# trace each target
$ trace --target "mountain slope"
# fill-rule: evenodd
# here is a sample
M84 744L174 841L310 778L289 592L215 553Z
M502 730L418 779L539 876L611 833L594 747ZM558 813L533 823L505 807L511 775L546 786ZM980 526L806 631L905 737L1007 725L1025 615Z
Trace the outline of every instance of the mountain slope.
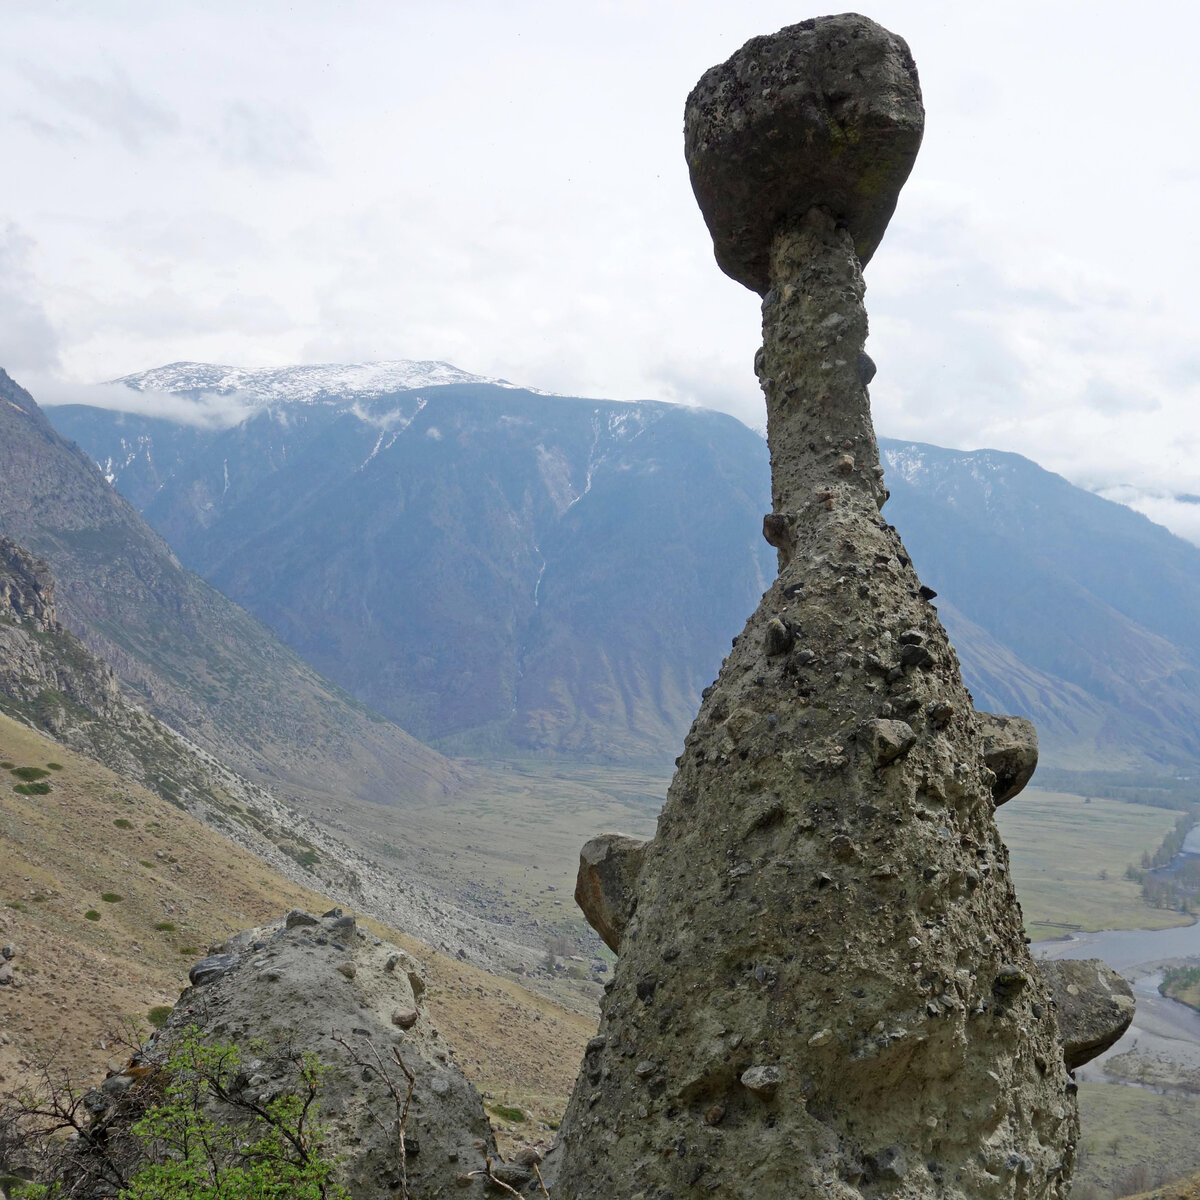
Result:
M678 407L569 399L478 383L340 395L337 370L322 367L320 389L306 383L300 367L257 374L250 414L221 429L75 406L52 410L55 422L80 441L188 563L248 607L346 688L446 748L539 748L595 757L672 756L725 650L774 570L758 529L769 502L766 446L729 417ZM1122 506L1100 499L1016 456L880 441L892 499L884 513L898 526L923 576L935 589L979 706L1031 716L1042 730L1043 760L1075 768L1171 768L1200 762L1200 550ZM197 367L153 372L156 386L198 399Z
M319 890L301 885L138 785L0 713L0 760L31 768L55 762L50 793L25 797L0 780L0 941L15 945L14 984L0 989L0 1093L34 1081L31 1066L53 1052L55 1069L68 1070L77 1081L98 1080L113 1060L123 1064L129 1049L112 1040L128 1018L144 1022L152 1006L174 1004L196 958L240 928L265 922L296 906L320 913L333 902ZM552 1001L415 940L412 927L399 913L370 930L402 945L422 961L429 981L426 997L432 1015L470 1078L508 1104L518 1104L546 1119L560 1118L595 1017L563 1009ZM444 914L423 936L445 930Z
M1111 759L1133 732L1144 751L1160 763L1195 763L1200 751L1200 550L1132 511L1077 488L1019 456L992 451L958 452L920 444L885 442L881 445L892 497L885 511L902 532L922 576L971 622L956 629L953 615L946 621L960 647L966 678L982 703L992 703L1004 692L1007 670L995 671L987 646L1003 646L1009 657L1059 681L1055 697L1023 694L1024 713L1050 731L1052 744L1062 737L1060 714L1074 710L1073 725L1095 731L1081 739L1095 765ZM1081 692L1089 698L1090 718L1077 708Z
M348 794L382 802L436 794L455 784L456 772L446 761L325 680L252 617L187 570L133 508L116 494L87 455L55 432L30 395L0 371L0 531L46 559L60 582L59 609L64 624L114 667L119 677L161 718L244 773L281 784L291 794L313 798Z
M288 374L279 381L280 397L230 430L206 431L160 420L60 407L53 417L85 444L187 564L261 618L316 667L409 730L462 750L499 746L627 758L672 756L731 638L766 583L771 554L758 533L765 501L765 447L760 438L727 416L661 404L625 404L552 397L485 383L425 387L367 399L358 394L293 401L298 384Z

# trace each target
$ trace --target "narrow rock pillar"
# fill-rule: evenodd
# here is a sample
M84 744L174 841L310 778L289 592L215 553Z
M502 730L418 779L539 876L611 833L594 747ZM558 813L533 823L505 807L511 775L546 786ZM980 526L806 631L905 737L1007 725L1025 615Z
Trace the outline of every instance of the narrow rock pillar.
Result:
M697 192L735 156L706 212L723 267L763 294L764 346L755 364L766 396L774 504L763 531L779 552L780 572L703 697L653 838L644 848L620 938L618 963L563 1123L551 1191L556 1200L678 1200L704 1196L767 1199L880 1196L982 1198L1063 1197L1072 1171L1078 1118L1052 1001L1028 954L1004 845L997 832L982 730L944 631L898 536L878 510L885 499L869 409L861 263L880 238L920 140L920 97L904 42L851 13L801 24L754 42L703 78L688 103L689 159ZM763 214L726 204L722 194L761 207L772 194L766 165L791 144L805 203L767 212L766 250L745 242ZM878 174L887 146L898 147L892 176Z

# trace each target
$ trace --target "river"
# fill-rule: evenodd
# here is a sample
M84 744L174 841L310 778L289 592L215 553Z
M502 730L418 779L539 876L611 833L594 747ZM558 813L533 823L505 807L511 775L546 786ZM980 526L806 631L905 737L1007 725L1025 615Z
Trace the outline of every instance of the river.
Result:
M1078 1078L1098 1081L1106 1078L1103 1068L1106 1059L1135 1048L1143 1055L1162 1055L1189 1068L1200 1070L1200 1012L1158 994L1162 966L1174 960L1200 957L1200 923L1160 930L1113 930L1075 934L1065 939L1036 943L1031 948L1035 957L1057 959L1101 958L1133 984L1137 1005L1133 1024L1118 1044L1077 1073ZM1180 855L1200 855L1200 824L1189 831Z

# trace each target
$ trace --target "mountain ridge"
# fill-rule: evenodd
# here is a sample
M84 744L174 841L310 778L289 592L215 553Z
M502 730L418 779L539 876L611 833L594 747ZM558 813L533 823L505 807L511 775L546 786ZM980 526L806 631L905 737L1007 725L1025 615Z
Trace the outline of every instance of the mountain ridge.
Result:
M110 385L122 385L136 392L149 392L238 394L259 402L313 403L329 397L357 396L371 398L419 388L464 383L486 383L508 388L518 387L506 380L475 374L438 360L411 360L399 359L346 364L307 364L281 367L248 369L227 365L182 361L113 379Z
M171 548L105 480L93 461L77 446L57 434L28 392L0 371L0 531L49 562L59 582L58 605L61 621L112 667L139 699L168 723L252 778L272 780L295 797L349 792L388 804L407 791L422 795L456 785L457 771L446 760L326 681L243 610L182 567Z
M188 564L242 602L323 670L415 732L454 752L547 752L579 757L674 756L699 697L772 570L758 527L770 505L766 447L761 437L724 414L667 405L558 398L521 389L466 384L413 389L367 401L351 395L280 413L265 407L229 430L196 430L169 420L76 407L54 408L54 419L82 443ZM1021 457L996 451L959 451L880 438L891 498L884 514L899 527L923 575L938 592L979 706L1029 716L1043 729L1043 759L1074 768L1171 769L1200 761L1200 551L1130 510L1081 490ZM626 437L609 437L608 420L620 421ZM433 692L451 697L440 713Z

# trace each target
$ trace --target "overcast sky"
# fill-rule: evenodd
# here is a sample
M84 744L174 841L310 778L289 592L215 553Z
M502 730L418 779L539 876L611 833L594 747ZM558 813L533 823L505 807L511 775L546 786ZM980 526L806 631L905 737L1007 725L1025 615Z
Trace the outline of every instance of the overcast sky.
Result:
M719 407L760 428L764 414L751 363L759 338L758 298L718 272L682 157L682 102L698 75L752 37L821 11L765 0L566 4L511 0L254 3L207 0L0 0L0 363L45 400L70 398L72 387L183 359L252 366L425 357L549 390L622 399L655 398ZM928 108L925 144L887 235L867 271L872 353L880 369L871 391L880 433L962 447L1016 450L1084 485L1127 500L1178 531L1200 541L1200 508L1169 497L1200 492L1200 249L1199 8L1180 2L1143 7L1109 2L880 0L867 13L910 41Z

